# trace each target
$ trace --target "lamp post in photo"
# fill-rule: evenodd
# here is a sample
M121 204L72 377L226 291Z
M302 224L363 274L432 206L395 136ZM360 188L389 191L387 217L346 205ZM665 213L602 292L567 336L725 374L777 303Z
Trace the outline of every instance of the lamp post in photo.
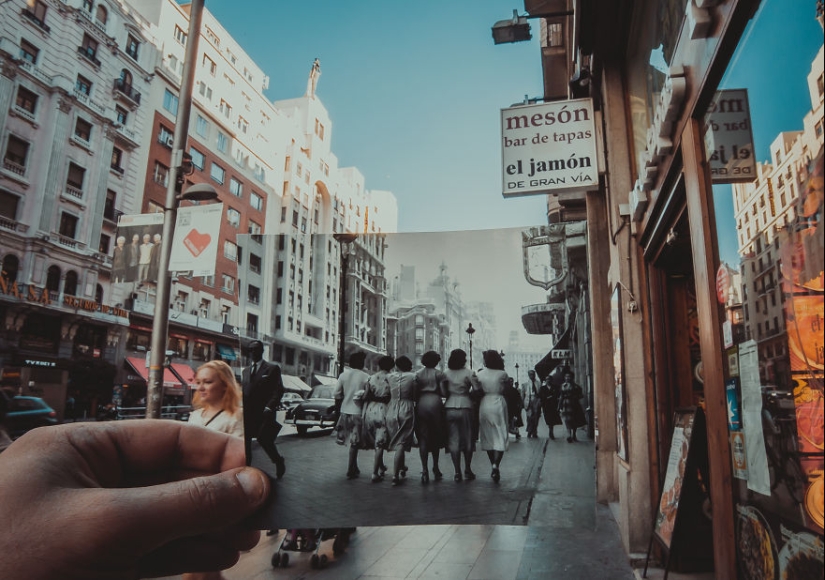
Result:
M471 370L475 370L473 364L473 334L475 333L475 329L473 327L472 323L469 323L466 332L468 334L469 342L469 358L470 366Z
M339 332L338 355L338 376L344 371L345 354L346 318L349 310L348 306L347 289L347 280L349 257L350 251L354 249L353 245L357 237L356 233L337 233L332 236L340 245L340 267L339 274L340 278L339 295Z
M188 32L177 112L164 210L163 228L152 333L149 375L147 383L146 418L159 418L161 414L163 391L164 359L168 340L169 308L171 285L169 265L178 206L182 199L201 201L218 197L215 189L205 184L191 186L184 195L178 195L178 188L183 182L182 172L192 104L192 96L198 52L198 45L205 0L191 0Z
M518 386L519 382L519 364L517 363L515 364L516 376L516 383Z

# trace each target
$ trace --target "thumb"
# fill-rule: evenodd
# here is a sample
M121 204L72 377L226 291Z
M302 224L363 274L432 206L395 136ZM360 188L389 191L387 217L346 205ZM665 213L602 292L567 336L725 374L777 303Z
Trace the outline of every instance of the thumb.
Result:
M208 476L204 476L147 487L116 490L122 493L117 499L118 521L116 525L121 527L122 537L133 537L134 541L144 544L146 550L150 550L179 538L200 535L226 529L250 515L266 501L270 490L269 480L263 472L251 467L243 467Z

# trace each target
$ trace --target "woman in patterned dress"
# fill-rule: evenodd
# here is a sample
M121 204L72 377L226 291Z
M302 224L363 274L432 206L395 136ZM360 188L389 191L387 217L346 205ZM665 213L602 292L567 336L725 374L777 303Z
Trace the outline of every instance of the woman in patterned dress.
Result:
M387 469L383 461L384 450L388 448L389 438L386 423L386 414L390 396L389 373L395 365L394 359L389 356L383 356L378 360L379 371L372 375L366 384L364 398L362 444L365 449L374 449L374 465L372 481L377 482L381 480Z
M467 353L459 348L452 351L448 360L448 369L445 373L447 397L445 405L447 428L447 447L451 456L455 471L454 481L458 482L462 481L460 460L463 453L465 464L464 476L468 481L476 478L471 469L472 456L475 446L475 441L473 437L472 418L473 406L469 395L472 390L480 388L477 377L472 370L465 368Z
M416 388L415 431L419 444L419 452L422 466L421 479L423 484L429 483L428 455L432 455L433 461L433 479L440 480L443 476L438 465L440 450L445 446L446 438L446 423L444 406L442 400L447 394L444 387L446 378L443 372L435 368L442 358L436 351L427 351L422 356L421 362L425 366L416 373Z
M487 350L483 354L485 368L478 373L478 380L484 393L479 410L479 417L481 448L487 452L492 468L491 478L497 483L500 478L499 467L504 454L509 445L509 436L507 406L504 396L504 390L510 378L504 370L504 363L502 357L494 350Z
M402 356L395 360L396 371L390 374L388 378L391 399L387 409L387 426L390 437L389 449L395 451L394 464L394 475L392 479L392 485L397 485L406 474L405 453L411 450L414 428L415 409L414 396L415 376L412 372L412 362L407 356Z

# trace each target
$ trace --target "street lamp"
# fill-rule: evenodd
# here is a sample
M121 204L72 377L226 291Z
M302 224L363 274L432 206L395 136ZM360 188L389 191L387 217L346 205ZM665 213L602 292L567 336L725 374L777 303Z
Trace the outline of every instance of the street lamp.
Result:
M344 369L346 325L346 316L348 312L347 293L347 279L350 245L357 239L357 234L353 233L342 233L333 234L333 238L340 244L340 269L339 274L340 278L339 295L339 328L338 361L338 376L342 373Z
M515 364L516 376L516 382L518 385L519 381L519 364L517 363Z
M473 346L472 342L473 334L475 333L475 329L473 328L472 323L469 323L468 327L465 332L468 334L469 340L469 354L470 366L471 370L474 370L473 361Z
M211 186L201 185L192 186L185 194L178 196L177 189L182 180L182 167L184 163L184 153L189 127L195 71L202 18L205 0L192 0L190 6L190 18L176 119L171 159L164 210L163 228L152 333L150 363L146 402L146 418L159 418L161 414L163 391L164 360L168 336L168 325L171 278L169 274L169 265L178 205L182 199L187 199L186 195L191 191L197 201L216 198L217 193ZM211 195L205 187L210 187L212 191Z

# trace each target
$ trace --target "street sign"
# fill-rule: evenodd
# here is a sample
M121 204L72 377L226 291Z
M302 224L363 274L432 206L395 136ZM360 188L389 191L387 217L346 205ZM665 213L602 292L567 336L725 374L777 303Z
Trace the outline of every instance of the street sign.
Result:
M551 358L555 360L560 360L572 358L572 351L569 349L553 349L551 352Z

